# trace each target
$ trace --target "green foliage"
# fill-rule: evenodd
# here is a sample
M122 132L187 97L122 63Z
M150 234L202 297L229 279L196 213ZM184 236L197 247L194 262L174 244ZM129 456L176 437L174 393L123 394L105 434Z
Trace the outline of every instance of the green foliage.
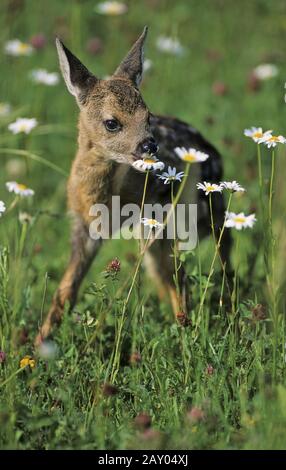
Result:
M98 16L94 11L95 1L21 1L3 0L1 4L1 48L8 39L28 40L33 34L44 33L48 39L47 46L30 57L1 57L0 101L9 101L13 107L12 115L0 119L0 198L10 207L14 199L5 189L5 181L17 179L35 190L34 200L22 199L0 219L0 348L7 355L0 365L0 448L33 449L125 449L131 448L188 449L208 448L286 449L285 314L285 149L278 149L273 230L277 233L276 246L277 300L274 319L272 302L267 289L262 246L264 227L260 216L255 228L235 235L234 266L237 271L237 294L230 300L219 269L207 284L213 241L202 242L194 253L182 253L180 262L185 263L192 288L193 308L189 315L191 325L184 327L174 322L169 305L159 301L149 280L142 273L123 315L125 301L137 251L137 245L114 240L105 245L89 274L74 312L66 317L53 338L58 347L50 357L36 358L36 367L19 368L20 360L27 354L33 356L33 342L42 314L46 311L69 255L69 223L65 208L65 185L76 146L77 107L62 82L53 88L32 84L28 74L33 68L59 69L52 36L57 33L94 73L103 76L111 73L145 23L151 26L146 55L153 61L153 68L146 73L142 89L144 98L154 113L172 114L191 123L219 148L223 155L226 180L237 179L248 191L243 197L234 195L234 211L258 210L259 189L257 177L255 144L243 137L243 128L255 125L285 134L285 105L284 100L286 7L281 1L159 0L128 1L129 13L119 17ZM274 62L279 68L278 76L262 83L258 91L249 90L248 78L253 67L264 62ZM183 57L161 54L154 45L159 34L177 36L187 50ZM7 125L18 116L36 117L41 124L24 139L7 131ZM100 55L91 56L84 45L93 35L102 38L104 49ZM121 260L121 272L115 276L106 276L106 264L116 256ZM271 163L268 151L262 149L265 185L267 189ZM151 429L133 420L142 412L152 418ZM213 93L213 84L218 81L226 83L227 91L223 96ZM115 359L118 366L112 386L108 384ZM19 222L19 212L29 212L31 221ZM257 303L265 305L266 315L255 315ZM198 306L207 285L206 301L198 316ZM119 355L115 357L115 345L121 330Z

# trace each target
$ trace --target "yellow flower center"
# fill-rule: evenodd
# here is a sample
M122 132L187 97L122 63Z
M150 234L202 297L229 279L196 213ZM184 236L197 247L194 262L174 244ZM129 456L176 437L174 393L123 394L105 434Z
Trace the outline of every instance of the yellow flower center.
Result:
M272 136L270 137L266 140L273 142L279 142L279 140L280 140L278 136Z
M19 131L22 132L26 131L26 127L27 128L25 123L21 124L19 127Z
M206 185L206 189L207 191L211 191L215 190L215 186L213 185Z
M116 15L120 13L121 13L121 6L115 2L111 2L106 8L106 13L110 14L111 15Z
M142 161L144 161L144 163L150 164L154 164L155 162L155 160L151 158L146 158Z
M27 189L27 186L23 184L17 184L17 189L20 189L18 190L23 191Z
M154 219L148 219L148 223L149 225L153 225L153 226L157 224L157 221Z
M256 138L260 138L263 137L263 133L261 132L257 132L253 133L252 137Z
M197 158L195 154L190 153L186 153L183 157L183 160L187 162L191 162L189 163L197 161Z
M24 53L29 49L29 45L25 43L21 43L18 47L20 48L18 49L20 53Z
M247 220L243 217L235 217L235 222L239 223L243 223Z

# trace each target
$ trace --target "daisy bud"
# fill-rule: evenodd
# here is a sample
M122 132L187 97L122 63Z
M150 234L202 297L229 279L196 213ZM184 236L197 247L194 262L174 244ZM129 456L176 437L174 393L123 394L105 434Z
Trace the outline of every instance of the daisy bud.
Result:
M151 423L152 421L150 416L146 413L142 412L143 413L139 413L134 419L134 424L136 428L142 430L147 429L151 427Z
M20 223L23 224L31 224L33 220L33 216L30 214L26 212L20 212L18 218Z

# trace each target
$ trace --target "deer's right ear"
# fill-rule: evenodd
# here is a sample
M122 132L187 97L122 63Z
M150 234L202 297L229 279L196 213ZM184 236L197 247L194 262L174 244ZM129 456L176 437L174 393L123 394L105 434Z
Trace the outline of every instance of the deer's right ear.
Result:
M71 94L74 95L79 105L80 106L84 104L89 91L95 84L97 82L97 78L70 52L58 38L56 38L56 45L59 58L60 67L62 72L62 74L68 89Z

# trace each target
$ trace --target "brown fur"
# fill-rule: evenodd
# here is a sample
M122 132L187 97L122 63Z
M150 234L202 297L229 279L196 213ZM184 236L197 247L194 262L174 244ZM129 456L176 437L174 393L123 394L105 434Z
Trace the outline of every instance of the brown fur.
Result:
M67 189L69 210L74 216L71 259L53 300L52 306L36 340L36 345L50 334L53 324L60 322L66 302L73 307L82 280L102 242L93 240L89 237L88 228L92 218L89 214L90 207L97 203L103 203L110 207L112 195L120 195L122 204L131 203L141 204L145 175L132 168L132 163L143 154L140 148L142 142L154 135L160 146L158 158L164 161L166 165L176 166L178 171L183 169L183 164L174 155L174 147L178 146L195 147L210 154L213 159L205 167L210 172L213 181L221 176L219 155L213 147L195 130L186 124L171 118L162 118L150 115L139 91L138 86L142 72L142 52L146 29L113 75L109 80L98 80L59 42L57 43L62 71L69 90L76 98L80 108L79 124L78 151L72 167ZM150 270L160 286L160 293L169 292L174 314L186 306L186 301L177 295L173 280L174 272L171 243L167 240L158 240L152 246L148 254ZM198 199L195 183L204 176L200 165L194 165L182 198L187 202L199 203L199 222L204 232L209 232L209 226L206 220L208 209L203 199ZM155 175L150 174L146 203L169 203L169 187L161 183ZM116 118L122 125L121 131L109 133L104 125L105 120ZM218 215L224 213L223 203L217 204L216 211ZM184 273L182 268L179 273L181 287L184 279ZM224 257L228 259L228 247Z

